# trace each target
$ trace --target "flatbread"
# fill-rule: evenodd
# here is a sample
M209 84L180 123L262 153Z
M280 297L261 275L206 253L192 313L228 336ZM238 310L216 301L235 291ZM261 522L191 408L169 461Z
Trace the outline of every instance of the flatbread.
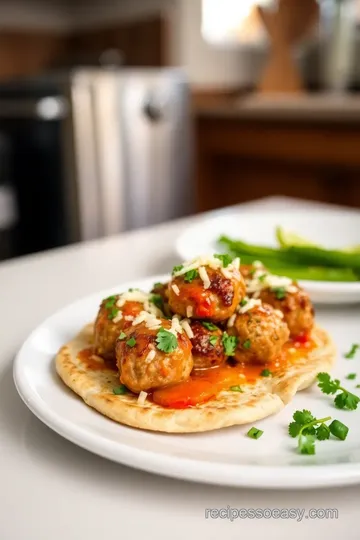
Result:
M191 408L181 409L164 408L147 400L143 404L139 404L134 394L114 395L113 388L120 384L118 374L107 367L100 358L95 368L90 367L77 355L80 351L90 346L93 332L93 325L88 325L70 342L61 348L56 358L56 369L63 382L83 399L85 403L104 415L119 423L146 430L173 433L205 432L235 425L251 423L276 413L285 407L297 392L311 386L319 372L330 370L334 363L336 350L330 336L317 326L312 335L318 346L305 357L296 361L291 367L279 369L272 377L263 377L255 383L242 385L243 393L223 390L215 399Z

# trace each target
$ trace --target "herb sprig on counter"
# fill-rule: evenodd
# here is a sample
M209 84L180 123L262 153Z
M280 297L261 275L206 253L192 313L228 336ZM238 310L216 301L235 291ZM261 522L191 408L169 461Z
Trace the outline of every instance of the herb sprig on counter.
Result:
M359 397L345 389L341 384L340 380L336 379L332 379L329 373L319 373L317 377L318 381L318 386L322 392L328 395L332 395L337 394L334 401L335 406L340 409L356 410L360 401Z

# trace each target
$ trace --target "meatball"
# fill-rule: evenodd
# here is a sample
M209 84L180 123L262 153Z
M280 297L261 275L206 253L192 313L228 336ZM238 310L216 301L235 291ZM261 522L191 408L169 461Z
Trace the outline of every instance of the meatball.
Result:
M234 266L226 268L213 268L205 265L197 269L193 270L187 273L179 275L175 273L172 278L169 284L169 304L172 311L185 317L199 319L210 319L218 322L226 320L234 313L237 306L246 293L245 288L245 283L238 269Z
M125 330L126 338L117 340L116 349L117 364L120 372L120 382L135 393L153 390L181 382L188 379L193 368L192 347L191 343L185 332L178 333L174 344L175 335L169 332L171 328L171 320L161 319L161 329L149 329L144 322ZM159 347L166 331L165 339L170 346L170 352L164 352Z
M169 290L168 283L155 283L151 292L153 294L153 298L156 304L162 311L166 317L171 316L171 312L169 304Z
M205 369L218 366L224 362L226 358L222 341L222 331L212 323L206 322L195 321L191 323L191 329L193 333L193 338L190 339L193 347L192 352L194 364L194 369Z
M230 335L235 335L238 340L235 355L235 359L240 362L259 363L267 363L273 361L280 353L283 346L289 338L289 330L287 325L282 319L281 315L269 305L262 304L244 313L237 314L233 326L227 330Z
M129 301L124 304L121 309L121 315L119 316L120 311L116 305L121 295L116 295L103 300L96 319L94 329L94 345L96 354L110 362L115 362L115 349L116 341L120 333L132 324L132 319L138 315L144 308L142 303Z
M262 264L258 263L256 266L252 264L248 264L248 265L244 264L240 265L240 272L243 277L245 280L249 280L253 278L254 273L261 270L261 272L267 271L266 270L266 269Z
M263 289L260 294L260 299L268 304L281 311L284 316L284 320L288 326L292 337L296 337L300 335L307 334L312 330L314 323L314 309L310 299L307 293L297 286L297 290L293 292L280 291L280 296L278 291L271 290L271 288Z

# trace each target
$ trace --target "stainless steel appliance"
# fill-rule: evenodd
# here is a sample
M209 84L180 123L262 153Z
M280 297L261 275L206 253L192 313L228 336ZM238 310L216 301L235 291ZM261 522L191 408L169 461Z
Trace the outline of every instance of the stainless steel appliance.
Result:
M192 143L188 84L182 71L174 69L154 70L77 69L31 80L20 81L0 86L0 132L10 147L12 183L15 187L19 212L16 254L23 254L59 246L74 242L93 239L183 216L193 211L191 156Z

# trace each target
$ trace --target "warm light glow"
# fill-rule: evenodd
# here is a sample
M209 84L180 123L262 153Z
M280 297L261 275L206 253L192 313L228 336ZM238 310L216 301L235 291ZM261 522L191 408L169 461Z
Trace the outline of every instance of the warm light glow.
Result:
M203 36L207 41L217 43L257 43L262 39L264 32L257 15L255 6L259 4L269 5L273 0L202 0L202 32Z

